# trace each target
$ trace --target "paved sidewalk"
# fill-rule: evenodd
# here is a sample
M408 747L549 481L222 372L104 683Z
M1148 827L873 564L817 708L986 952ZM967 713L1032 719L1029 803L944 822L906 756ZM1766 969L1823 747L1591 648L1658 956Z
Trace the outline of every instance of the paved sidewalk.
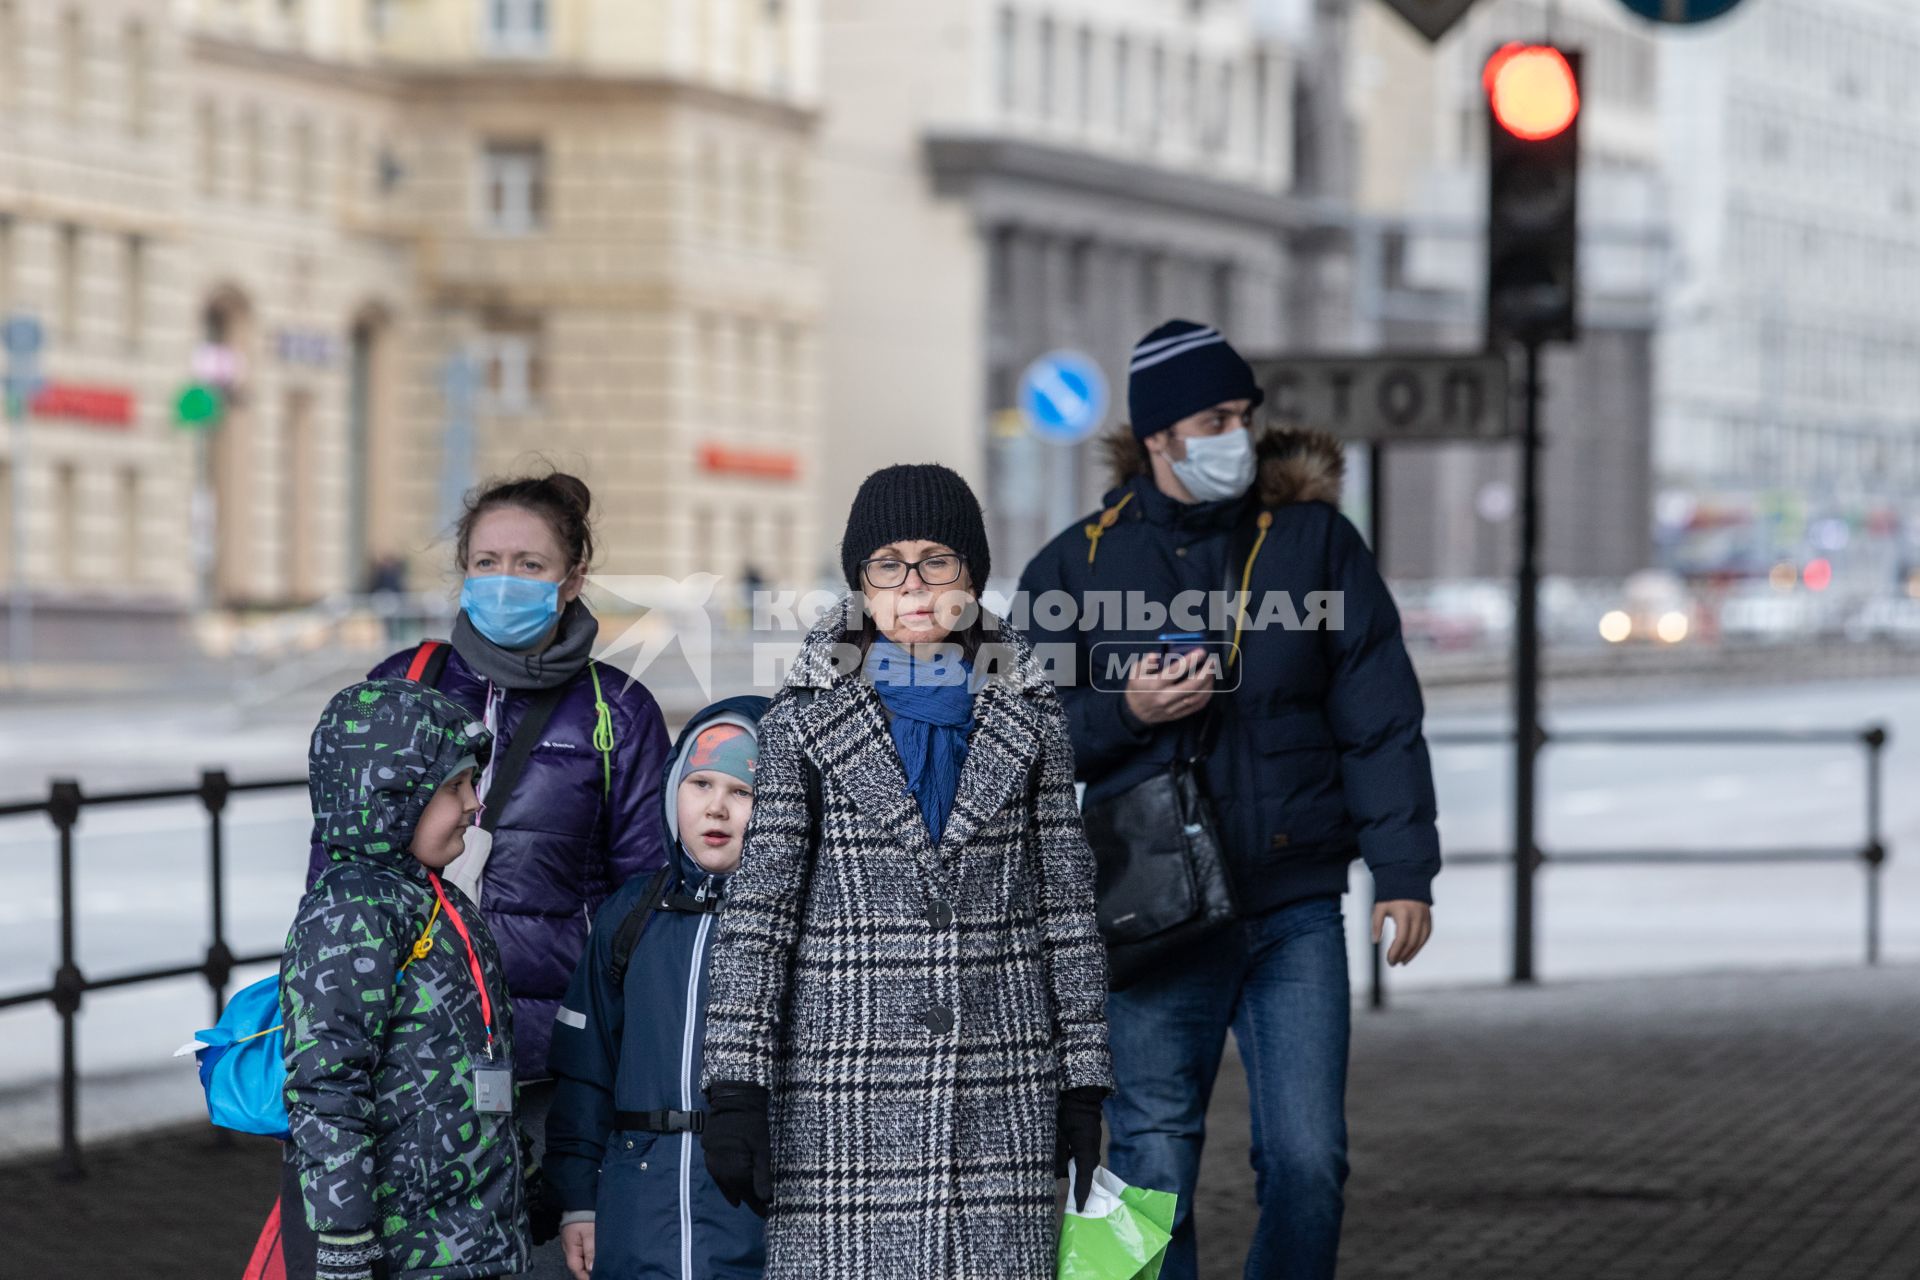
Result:
M1694 977L1404 995L1386 1015L1357 1014L1352 1089L1353 1166L1342 1277L1453 1280L1911 1280L1920 1274L1920 969ZM138 1276L145 1280L232 1280L273 1195L274 1144L245 1139L222 1151L203 1127L90 1150L85 1182L57 1183L46 1161L0 1167L0 1275L45 1280ZM1252 1213L1243 1084L1231 1065L1215 1098L1201 1214L1205 1280L1236 1278Z
M1356 1014L1350 1109L1352 1167L1341 1276L1349 1280L1404 1276L1432 1280L1911 1280L1920 1276L1920 970L1896 968L1777 976L1707 976L1406 995L1384 1015ZM1238 1277L1251 1194L1240 1080L1216 1097L1201 1201L1204 1278Z

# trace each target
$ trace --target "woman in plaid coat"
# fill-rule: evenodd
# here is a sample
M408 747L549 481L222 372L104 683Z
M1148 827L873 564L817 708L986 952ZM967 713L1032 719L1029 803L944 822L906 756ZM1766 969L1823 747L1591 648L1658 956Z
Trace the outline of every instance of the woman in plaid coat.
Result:
M1014 629L954 628L989 566L979 506L958 476L940 467L893 467L870 477L856 500L842 550L849 581L860 589L807 636L782 692L761 722L755 810L711 961L705 1056L707 1161L721 1189L767 1213L768 1280L1051 1280L1055 1272L1056 1182L1071 1154L1084 1185L1100 1155L1099 1104L1112 1085L1104 1016L1106 960L1094 921L1093 864L1077 812L1065 716L1046 674ZM926 688L940 643L967 674L952 695Z

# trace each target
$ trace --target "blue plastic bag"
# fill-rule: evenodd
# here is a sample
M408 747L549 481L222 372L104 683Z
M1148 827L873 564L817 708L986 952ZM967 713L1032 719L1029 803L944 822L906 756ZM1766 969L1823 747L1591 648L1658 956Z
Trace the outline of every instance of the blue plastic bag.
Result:
M284 1038L279 999L279 978L276 974L241 989L228 1003L215 1027L197 1032L193 1046L212 1124L235 1131L286 1139L290 1131L285 1096Z

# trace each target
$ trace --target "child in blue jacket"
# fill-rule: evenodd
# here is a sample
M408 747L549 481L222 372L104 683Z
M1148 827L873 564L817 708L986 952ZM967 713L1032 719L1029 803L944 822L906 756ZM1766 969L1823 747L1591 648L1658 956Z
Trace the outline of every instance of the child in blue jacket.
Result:
M708 954L727 878L737 865L752 804L757 724L768 700L744 696L714 703L690 720L670 755L663 792L669 863L659 874L635 877L603 905L554 1027L548 1065L558 1082L547 1124L546 1171L560 1204L565 1255L576 1280L758 1280L763 1264L762 1221L747 1206L729 1206L707 1172L700 1143L701 1070Z

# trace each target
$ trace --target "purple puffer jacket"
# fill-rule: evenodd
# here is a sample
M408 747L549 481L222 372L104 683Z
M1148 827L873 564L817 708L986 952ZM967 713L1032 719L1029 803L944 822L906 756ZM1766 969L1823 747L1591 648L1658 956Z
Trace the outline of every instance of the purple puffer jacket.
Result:
M670 745L660 708L645 687L611 665L596 663L614 727L610 791L604 786L602 757L592 743L596 717L592 679L584 667L570 682L501 814L484 877L483 914L498 944L514 1006L516 1080L544 1079L554 1017L587 942L591 917L626 880L664 865L665 855L660 819L662 776ZM450 648L437 688L483 719L489 683ZM495 760L504 757L533 691L508 691L497 713ZM403 677L416 650L411 646L376 665L368 678ZM324 847L314 845L308 883L326 866Z

